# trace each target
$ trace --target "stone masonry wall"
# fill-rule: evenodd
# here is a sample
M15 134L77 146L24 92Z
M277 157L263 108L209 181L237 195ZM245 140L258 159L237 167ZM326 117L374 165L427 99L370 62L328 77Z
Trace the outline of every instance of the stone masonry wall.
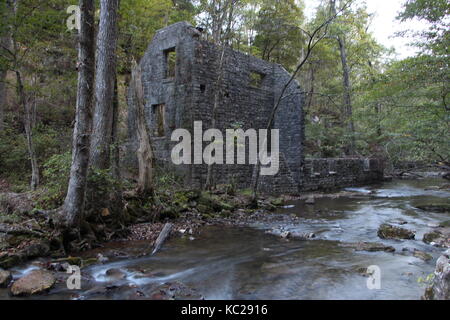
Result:
M202 121L204 131L212 127L214 102L217 92L218 98L214 127L222 132L225 153L225 129L266 129L270 115L284 87L291 77L283 67L228 48L225 48L222 69L219 65L222 48L214 44L201 40L201 33L187 22L179 22L158 31L140 63L144 88L145 114L157 163L164 169L181 175L189 187L200 188L206 182L207 164L173 165L171 159L171 150L179 142L171 142L171 135L174 129L181 128L188 130L193 138L194 121ZM286 193L295 194L301 191L335 187L373 181L382 178L382 166L377 160L343 159L304 159L304 133L303 94L299 84L294 79L286 89L275 116L272 128L279 129L280 139L280 154L279 173L274 176L260 176L260 191L277 194ZM244 165L213 165L212 177L215 184L232 183L241 188L249 188L252 184L254 166L248 163ZM128 94L128 141L125 161L133 166L137 166L135 154L138 146L136 134L136 105L131 94ZM176 53L175 76L167 76L167 54L170 50ZM164 127L162 136L158 130L157 111L159 105L163 105ZM262 75L260 83L255 84L251 78L256 74ZM221 69L223 74L221 84L217 89L216 84ZM211 142L203 142L203 149ZM246 157L248 154L248 142L246 142ZM195 147L192 142L192 155Z
M194 121L202 121L204 131L212 127L212 121L215 96L218 92L218 104L215 117L215 128L220 130L225 137L225 129L266 129L275 100L290 75L280 66L228 48L224 52L222 68L219 67L222 47L200 39L200 33L188 23L180 22L158 31L140 63L143 74L143 80L146 118L158 163L170 170L174 169L185 177L185 181L192 187L201 188L206 180L207 164L173 166L170 160L171 151L176 142L169 141L171 134L175 128L187 129L193 138L193 129ZM283 180L286 189L298 191L300 171L299 166L302 160L302 108L301 91L298 82L294 81L285 93L289 96L281 102L273 128L280 128L280 150L284 168L274 179ZM243 188L252 186L253 165L248 163L248 158L246 165L213 165L213 183L232 183ZM129 106L129 139L128 148L131 161L137 148L135 103L130 95L128 99ZM160 137L153 134L157 128L154 111L155 105L164 104L165 114L164 136ZM176 77L166 79L165 51L174 49L176 53ZM257 85L252 84L251 77L254 73L261 74L261 82ZM220 71L223 75L220 87L215 88ZM207 146L211 142L203 142L203 148ZM285 174L291 175L286 179Z
M366 184L383 180L383 164L381 160L377 159L350 159L346 158L340 159L333 159L306 159L304 166L302 183L300 189L304 191L327 189L349 186L360 184Z

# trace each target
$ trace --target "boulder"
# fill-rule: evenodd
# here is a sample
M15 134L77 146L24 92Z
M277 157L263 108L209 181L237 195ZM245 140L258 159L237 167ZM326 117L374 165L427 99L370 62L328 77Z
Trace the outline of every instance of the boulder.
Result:
M56 281L54 276L50 272L42 270L34 270L27 274L23 277L13 283L11 287L11 294L15 296L27 296L44 292L52 288Z
M415 237L415 232L402 228L394 226L387 224L383 224L379 227L377 235L382 239L414 239Z
M282 232L280 236L285 239L287 239L291 237L291 233L289 231L286 231Z
M434 277L432 285L427 288L423 297L423 299L428 300L450 300L450 248L438 259L436 263L436 267L434 273Z
M415 207L419 209L421 209L420 210L432 212L443 213L450 213L450 205L443 204L441 205L420 205Z
M414 257L421 259L424 261L428 261L432 259L433 258L430 254L417 250L416 249L413 253Z
M114 268L110 268L112 269L108 269L105 273L106 276L114 280L118 280L125 279L127 275L125 272L120 269Z
M0 269L0 288L6 288L12 280L12 276L10 272L5 270Z
M291 234L291 238L293 238L299 240L308 240L316 238L316 235L313 233L293 233L295 234Z
M149 300L202 300L205 298L194 288L189 287L180 282L168 282L161 285L156 286L156 287L152 284L143 287L142 291Z
M355 249L355 251L362 251L375 252L379 251L390 252L395 252L395 248L380 243L364 242L360 242L358 243L341 243L341 246Z
M425 234L424 234L423 238L423 242L433 245L437 247L446 248L450 248L450 228L439 228L437 229L432 231Z
M97 256L97 260L98 262L103 264L109 261L109 259L110 258L106 257L100 253L98 253Z

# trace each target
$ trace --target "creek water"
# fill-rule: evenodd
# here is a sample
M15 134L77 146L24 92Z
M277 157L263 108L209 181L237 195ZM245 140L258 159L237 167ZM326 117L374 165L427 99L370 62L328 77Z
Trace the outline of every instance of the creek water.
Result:
M433 272L436 259L443 250L421 242L423 234L432 230L432 226L450 220L448 213L427 212L416 208L420 204L450 204L450 191L437 189L446 183L443 179L433 178L420 180L399 180L362 188L348 188L361 195L355 197L331 199L327 198L317 199L315 205L307 205L302 201L294 201L276 214L295 217L295 222L261 222L245 228L216 226L204 227L194 240L187 237L170 239L155 256L145 255L135 258L122 258L112 259L105 264L89 266L83 270L82 289L77 291L68 290L63 281L48 293L33 298L42 299L127 299L136 297L136 291L145 292L165 283L182 283L207 299L420 299L426 286L417 280ZM416 240L383 240L377 237L377 227L386 222L416 231ZM361 241L384 243L395 248L396 252L365 252L342 246L342 242L357 242ZM148 244L144 242L112 244L97 252L116 250L130 256L137 253L149 252ZM316 239L305 241L283 239L264 232L274 228L300 233L311 232L316 233ZM373 265L378 266L381 273L381 289L369 289L367 285L368 277L359 271ZM428 263L415 257L403 248L420 250L434 256ZM12 270L16 279L35 267L30 265ZM121 279L113 279L105 274L111 268L122 270ZM11 299L6 289L0 289L0 299Z

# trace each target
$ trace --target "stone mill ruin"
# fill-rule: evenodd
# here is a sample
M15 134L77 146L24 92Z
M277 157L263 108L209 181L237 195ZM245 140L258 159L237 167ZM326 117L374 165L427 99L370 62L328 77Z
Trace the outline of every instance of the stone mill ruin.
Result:
M251 129L265 129L272 110L283 88L291 76L281 65L269 62L227 47L224 51L222 66L219 62L221 57L222 47L202 39L202 32L186 22L180 22L162 29L157 32L140 62L145 104L145 115L156 161L161 167L176 171L189 187L198 188L202 187L206 181L207 164L174 165L171 160L171 150L178 142L171 141L171 133L178 128L186 129L192 133L194 121L202 121L204 131L212 125L215 90L219 72L222 72L214 127L223 132L229 128ZM374 159L305 159L304 148L304 129L303 94L300 84L294 80L284 94L274 119L273 129L279 129L279 172L274 176L261 176L259 186L262 192L295 194L303 190L309 190L354 184L358 182L368 182L381 179L383 175L382 163ZM212 177L215 184L233 184L240 188L249 188L252 183L254 166L248 163L244 165L213 165ZM128 155L134 155L138 145L136 129L136 108L132 96L128 96L128 130L129 134Z

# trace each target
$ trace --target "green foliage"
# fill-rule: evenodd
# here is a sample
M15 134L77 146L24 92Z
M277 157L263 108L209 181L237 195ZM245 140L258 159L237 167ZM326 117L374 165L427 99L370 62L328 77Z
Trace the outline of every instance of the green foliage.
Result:
M8 177L12 182L17 183L21 181L26 181L28 176L27 172L29 164L27 160L28 158L28 154L26 144L26 140L24 136L19 134L13 129L7 126L4 130L0 131L0 175L3 177ZM27 175L26 178L22 175Z
M421 284L427 285L427 286L432 284L434 280L435 276L435 274L433 273L429 274L424 278L425 277L419 277L417 280L418 283Z
M0 161L0 176L8 179L11 183L18 184L26 184L29 179L30 169L29 158L26 139L22 132L8 126L4 130L0 131ZM38 159L38 163L43 163L49 159L53 154L58 154L67 148L67 139L66 130L53 128L48 126L38 125L33 131L36 152Z
M390 61L391 52L379 44L369 30L371 16L362 2L356 2L346 9L328 28L328 34L317 46L297 78L305 92L306 132L306 155L317 157L340 157L351 139L356 139L357 153L364 156L383 156L395 162L402 160L421 160L429 162L450 162L450 120L448 100L450 79L448 50L449 46L448 19L450 4L447 0L408 0L399 16L399 20L417 19L427 21L431 27L418 34L414 34L413 43L422 49L420 55L399 61ZM36 97L36 122L33 132L33 138L46 192L41 205L47 208L61 206L66 189L70 164L69 151L76 99L77 69L77 32L66 30L67 7L75 3L69 0L21 0L15 14L5 1L0 1L0 37L10 36L17 44L12 53L0 46L0 70L9 70L5 129L0 132L0 176L13 184L15 191L24 191L29 180L30 168L27 146L23 128L23 109L15 95L16 86L12 70L22 71L27 98ZM220 25L222 34L230 27L228 43L235 49L281 64L288 70L292 70L305 52L305 30L313 30L330 16L329 1L323 1L318 6L314 17L307 21L304 15L303 1L285 0L233 0L231 25ZM228 20L223 5L226 1L152 0L120 0L118 56L120 119L126 108L125 89L121 84L127 81L132 59L140 59L157 30L181 20L204 26L206 38L211 39L213 22ZM346 47L352 90L353 120L356 130L353 137L348 131L343 110L342 68L337 37L343 38ZM93 171L88 181L103 197L120 185L108 171ZM157 189L167 190L182 185L181 177L162 168L156 168L155 183ZM126 136L124 123L120 123L118 136L123 140ZM236 122L232 127L239 128L243 125Z
M182 184L182 177L181 177L175 172L166 170L165 168L160 167L156 167L155 173L154 178L155 176L155 189L160 190L164 190L172 188L181 186Z
M256 33L254 44L263 59L282 64L289 70L293 69L298 61L298 57L304 44L305 37L301 29L304 21L303 8L298 5L296 1L291 0L283 1L273 1L267 0L262 2L260 10L258 12L257 18L253 26Z
M120 16L119 24L118 69L119 73L130 73L131 59L140 60L153 37L156 31L170 24L181 21L194 22L195 8L191 2L187 0L129 0L120 2L120 8L119 12Z
M45 162L43 171L44 185L44 192L39 199L39 205L45 209L52 209L58 207L63 204L64 199L67 189L69 173L70 173L71 157L70 151L62 154L57 154L49 158L49 160Z
M446 0L408 0L404 6L404 11L398 16L403 20L414 18L424 19L430 22L441 22L444 18L450 14L450 3Z

